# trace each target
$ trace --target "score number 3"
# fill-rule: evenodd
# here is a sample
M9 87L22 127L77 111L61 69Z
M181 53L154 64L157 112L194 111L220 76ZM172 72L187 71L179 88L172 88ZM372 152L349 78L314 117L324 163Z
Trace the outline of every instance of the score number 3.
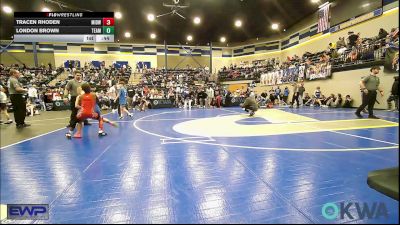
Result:
M103 26L113 26L114 24L114 18L103 18Z

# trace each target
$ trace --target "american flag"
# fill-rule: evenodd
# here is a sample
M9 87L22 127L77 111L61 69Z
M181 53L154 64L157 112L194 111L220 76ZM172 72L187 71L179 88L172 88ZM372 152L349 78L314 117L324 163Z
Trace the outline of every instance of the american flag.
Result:
M327 4L327 5L323 7L319 10L318 17L318 33L324 31L329 28L330 24L329 23L329 10L330 4Z

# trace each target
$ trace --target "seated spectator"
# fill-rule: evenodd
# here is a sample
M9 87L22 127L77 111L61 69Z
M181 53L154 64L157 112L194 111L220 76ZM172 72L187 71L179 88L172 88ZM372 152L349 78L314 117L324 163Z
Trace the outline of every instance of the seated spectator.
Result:
M386 29L380 28L377 38L378 40L385 39L389 33L385 30Z
M349 55L347 59L346 58L346 62L356 62L358 59L358 51L356 47L354 46L353 45L352 50Z
M359 34L355 34L353 31L349 31L348 34L348 47L351 48L355 46L357 46L357 44L359 41Z
M330 58L326 52L324 52L320 57L320 62L323 63L328 63L330 59Z
M320 87L317 87L315 91L313 96L313 100L311 104L311 106L316 106L316 102L318 105L319 106L323 105L321 101L321 100L323 96L321 92Z
M345 48L346 46L345 38L343 37L339 37L339 39L336 43L336 48L338 49Z
M335 50L336 48L336 43L331 42L330 44L329 42L328 49L330 52L331 52Z
M343 100L341 95L339 92L338 96L336 96L333 94L330 95L327 100L325 106L326 107L336 108L341 106Z
M351 95L346 95L343 106L343 108L352 108L353 99L349 96Z
M35 102L31 102L30 98L29 100L28 98L26 105L26 111L27 115L28 115L32 117L35 115L40 115L39 111L37 109L36 104Z
M321 107L326 106L327 100L328 102L328 98L324 95L321 95L323 96L320 98L320 102L322 103L319 104Z
M310 93L305 93L305 96L303 98L303 105L305 105L309 106L309 103L308 105L305 103L311 102L311 100L310 102L311 98L309 94Z

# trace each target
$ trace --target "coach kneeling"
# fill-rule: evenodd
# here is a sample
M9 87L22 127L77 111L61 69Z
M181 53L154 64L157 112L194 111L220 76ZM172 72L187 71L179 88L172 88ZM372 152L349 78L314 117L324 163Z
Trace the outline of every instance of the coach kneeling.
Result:
M244 103L240 105L246 112L250 112L250 116L253 116L258 109L258 106L256 101L255 98L254 94L249 94L245 100L245 102Z

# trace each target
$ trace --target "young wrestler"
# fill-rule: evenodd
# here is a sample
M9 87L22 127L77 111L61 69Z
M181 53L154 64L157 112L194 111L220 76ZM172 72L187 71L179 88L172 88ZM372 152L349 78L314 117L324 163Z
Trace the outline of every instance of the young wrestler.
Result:
M95 93L91 93L91 88L89 84L85 83L81 85L81 89L85 92L76 98L75 107L79 110L77 114L77 118L78 122L77 127L77 131L73 137L76 138L82 138L82 122L86 119L95 119L99 121L99 136L104 136L108 134L103 130L103 123L105 122L117 128L117 124L101 116L100 108L97 104L97 98ZM66 134L67 138L71 138L71 130Z
M122 119L123 119L125 113L130 117L132 117L134 115L130 113L127 108L127 91L125 85L125 80L123 79L119 80L120 88L117 95L117 99L119 99L119 105L120 111L121 113L119 118Z

